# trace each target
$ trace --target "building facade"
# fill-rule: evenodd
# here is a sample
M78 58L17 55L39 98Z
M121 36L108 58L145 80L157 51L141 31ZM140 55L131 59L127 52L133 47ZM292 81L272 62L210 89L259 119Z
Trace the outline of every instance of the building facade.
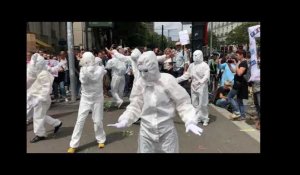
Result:
M84 22L73 22L73 33L74 45L74 49L85 49L86 47L86 41L87 43L86 36L86 30L85 32L86 28L85 27L86 23Z
M150 31L152 31L153 33L154 29L154 22L144 22L149 30Z
M219 41L225 41L226 38L230 31L231 31L238 26L244 23L245 22L212 22L213 25L212 28L213 33L216 35ZM209 32L211 29L211 22L209 22L208 27Z
M37 43L44 43L50 46L52 51L66 50L67 48L67 29L66 22L28 22L27 25L27 33L30 33L35 34L36 40L40 42Z

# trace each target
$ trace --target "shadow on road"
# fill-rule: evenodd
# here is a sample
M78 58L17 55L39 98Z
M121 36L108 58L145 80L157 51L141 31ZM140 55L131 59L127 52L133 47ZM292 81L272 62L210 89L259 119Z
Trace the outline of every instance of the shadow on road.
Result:
M209 115L210 121L209 119L209 123L215 122L217 119L217 117L212 115ZM174 120L174 123L177 124L184 125L184 122L181 120Z
M217 117L212 115L209 115L209 123L215 122L217 119Z
M106 136L106 144L110 144L116 141L122 140L123 139L129 136L124 135L124 132L114 132L109 134Z
M97 145L97 141L96 140L89 143L78 147L77 153L78 152L80 152L87 149L91 147L95 147Z
M66 137L72 135L72 134L74 127L63 127L63 124L62 126L56 134L54 136L53 130L50 131L52 132L48 134L48 137L51 138L57 139Z
M27 131L32 131L33 129L33 123L29 123L31 124L27 125Z
M184 122L182 121L174 121L174 124L184 125Z
M55 114L49 115L54 118L58 118L65 117L71 114L76 113L79 111L77 110L75 111L67 112Z
M107 135L106 136L106 140L105 145L111 144L112 143L116 141L124 139L126 137L128 137L123 134L123 132L116 132L112 133L111 133ZM97 141L93 141L91 142L78 147L78 152L80 152L84 150L88 149L92 147L94 147L98 145Z

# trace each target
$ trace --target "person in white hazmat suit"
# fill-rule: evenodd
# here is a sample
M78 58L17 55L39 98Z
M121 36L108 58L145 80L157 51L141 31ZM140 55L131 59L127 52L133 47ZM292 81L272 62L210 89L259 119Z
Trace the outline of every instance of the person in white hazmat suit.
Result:
M45 59L37 53L31 57L31 62L28 66L27 71L27 118L33 117L33 126L35 137L29 142L33 143L37 142L46 138L45 122L49 124L54 127L54 134L58 132L59 128L62 126L62 122L47 115L46 114L51 104L51 99L50 95L52 91L52 85L54 77L48 72Z
M185 89L180 86L172 75L165 73L160 73L159 70L157 58L153 51L146 51L138 58L138 68L141 74L141 76L134 85L130 97L130 103L127 107L126 111L119 117L118 122L119 123L106 125L118 128L130 127L129 126L140 118L141 118L141 123L140 132L138 140L138 153L155 153L159 152L168 153L179 153L177 132L174 125L173 119L176 115L176 110L185 124L186 128L186 132L191 131L200 136L203 130L197 126L197 119L195 110L191 103L190 97L189 96Z
M139 70L138 72L137 61L138 59L141 55L141 53L138 48L135 48L132 52L130 56L126 56L120 53L116 50L112 50L110 53L115 56L115 58L119 59L121 61L126 63L127 62L131 62L133 74L134 74L134 83L139 78L140 74ZM164 62L166 59L166 55L161 55L163 56L157 56L158 63L159 62Z
M203 122L203 126L207 126L209 121L208 112L208 83L210 75L210 69L208 65L208 64L203 61L203 54L201 50L195 50L193 54L193 63L189 65L188 69L182 76L177 78L177 82L179 83L190 78L192 79L191 88L191 93L192 103L196 110L196 113L198 117L198 121Z
M99 66L95 61L95 56L90 52L85 52L82 57L81 63L82 67L81 66L79 78L81 83L82 90L81 91L81 96L78 114L77 120L74 129L71 139L69 148L67 152L70 153L75 153L77 148L78 148L80 143L80 139L85 121L88 115L90 110L92 111L92 117L94 124L95 137L98 143L98 148L104 148L104 144L106 140L106 135L104 130L102 121L103 119L103 104L104 100L103 93L103 77L107 72L103 66Z
M137 68L137 61L140 55L141 55L141 51L140 53L139 49L135 48L132 52L130 56L126 56L120 53L116 50L109 51L107 48L106 50L110 52L114 57L121 61L125 63L129 63L128 62L131 64L134 77L134 82L136 82L136 81L139 77L140 76L139 72Z
M123 104L123 97L125 85L126 64L126 63L122 61L121 61L113 56L113 58L108 61L105 68L107 69L111 69L112 71L111 89L111 93L113 98L113 100L117 105L119 109L122 104Z
M34 62L33 60L37 58L38 55L35 55L36 58L30 60L29 64L27 64L27 90L28 90L36 79L37 77L36 72L37 74L37 70L35 66L34 67ZM33 108L31 104L30 106L31 101L30 100L27 104L27 123L28 125L33 118ZM62 65L59 62L59 64L53 67L51 67L47 65L47 69L52 75L57 74ZM48 120L46 120L46 122L50 121ZM51 123L48 123L49 124L51 125Z

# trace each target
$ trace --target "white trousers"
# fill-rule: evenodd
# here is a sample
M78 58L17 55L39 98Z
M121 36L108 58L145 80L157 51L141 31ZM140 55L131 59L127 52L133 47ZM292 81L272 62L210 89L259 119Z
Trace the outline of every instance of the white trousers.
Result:
M114 103L115 102L117 102L124 101L122 100L124 91L125 83L125 78L124 74L123 76L118 76L114 75L112 78L111 85L111 91Z
M191 94L192 104L196 110L196 114L198 117L198 121L208 122L209 121L208 104L208 89L206 84L204 87L200 87L197 91L191 90Z
M30 110L27 114L27 120L31 119L33 116L33 126L35 135L40 136L46 136L46 130L44 125L46 123L54 127L58 126L61 122L60 120L56 119L53 118L47 115L46 114L51 104L52 103L46 102L40 102L36 107L32 108L34 110Z
M174 128L167 132L158 139L158 141L156 141L150 138L145 130L145 128L141 128L140 130L140 134L138 140L138 153L177 153L179 152L179 148L177 132L175 126Z
M106 135L103 128L103 122L102 124L103 116L103 99L101 102L90 104L85 102L81 100L80 103L77 120L75 126L72 136L70 144L70 147L75 148L79 147L80 141L80 140L83 129L84 124L90 110L92 110L92 117L94 124L94 126L95 136L98 143L104 143L106 139Z

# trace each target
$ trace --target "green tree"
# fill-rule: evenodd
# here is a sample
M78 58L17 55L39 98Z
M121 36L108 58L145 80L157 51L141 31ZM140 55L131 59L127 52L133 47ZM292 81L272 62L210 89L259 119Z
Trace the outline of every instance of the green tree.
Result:
M161 48L162 46L162 36L153 31L150 31L147 27L145 23L141 22L115 22L114 25L113 38L113 42L119 44L121 38L125 45L130 47L143 46L148 46L146 47L153 49L151 48L157 47L161 49L175 45L173 42L168 42L166 36L163 37L163 48Z
M249 42L248 31L248 27L249 27L260 24L258 23L260 22L246 22L248 23L244 23L237 27L227 34L227 39L226 37L225 43L229 45L234 44L248 44Z
M132 47L141 46L145 46L150 35L148 30L144 23L140 22L116 22L114 23L113 38L113 42L119 44L119 43L122 38L122 42L127 46Z
M209 31L208 36L208 45L210 48L210 38L212 33L212 48L219 48L220 47L220 43L218 39L217 38L217 37L214 32Z
M161 49L163 49L167 47L170 47L172 44L172 42L169 42L166 37L167 36L163 36L163 42L162 41L162 36L153 31L152 33L152 30L149 36L148 41L149 45L153 46L151 47L153 48L157 47ZM162 44L162 42L163 43L163 47Z
M168 40L167 47L173 47L174 49L176 41L174 41L170 40L169 42Z

